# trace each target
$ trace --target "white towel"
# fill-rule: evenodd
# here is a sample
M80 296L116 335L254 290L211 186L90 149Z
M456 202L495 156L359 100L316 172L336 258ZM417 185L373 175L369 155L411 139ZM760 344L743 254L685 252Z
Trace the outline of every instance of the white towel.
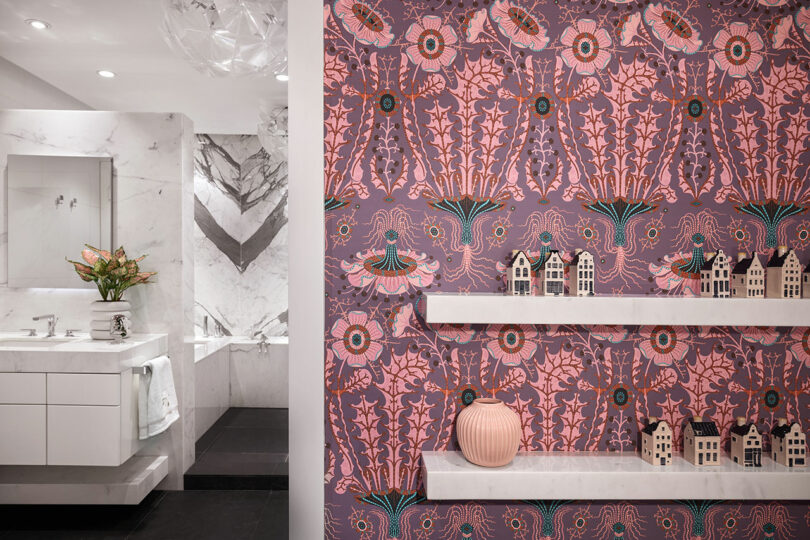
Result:
M140 376L139 398L138 402L139 412L139 439L146 439L163 432L175 421L179 418L177 398L173 380L171 362L168 356L162 356L144 363L148 368L146 374Z

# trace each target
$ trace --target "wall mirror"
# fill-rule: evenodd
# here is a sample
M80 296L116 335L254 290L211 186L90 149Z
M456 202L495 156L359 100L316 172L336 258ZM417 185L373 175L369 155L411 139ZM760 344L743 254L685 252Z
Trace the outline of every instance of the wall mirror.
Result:
M111 157L73 157L30 155L9 155L7 173L8 237L8 286L18 288L40 287L49 288L94 288L94 284L81 281L65 258L78 259L85 244L108 250L113 248L115 239L114 182Z

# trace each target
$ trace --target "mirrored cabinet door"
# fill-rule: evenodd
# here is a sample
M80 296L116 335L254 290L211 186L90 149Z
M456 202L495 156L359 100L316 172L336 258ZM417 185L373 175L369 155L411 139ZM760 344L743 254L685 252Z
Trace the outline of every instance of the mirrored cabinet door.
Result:
M102 249L112 250L114 241L114 185L112 159L107 157L81 157L10 155L8 161L7 181L8 221L8 286L19 288L37 287L52 288L92 288L95 284L82 282L65 259L78 259L86 243Z

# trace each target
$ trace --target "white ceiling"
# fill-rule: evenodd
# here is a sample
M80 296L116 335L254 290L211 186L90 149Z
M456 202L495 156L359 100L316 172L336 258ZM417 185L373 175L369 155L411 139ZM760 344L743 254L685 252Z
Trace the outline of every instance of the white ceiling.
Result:
M286 103L287 85L270 76L257 78L212 78L198 72L168 48L161 33L162 9L161 0L0 0L0 55L70 95L95 109L140 112L182 112L193 120L196 133L255 134L260 101L265 100L272 104ZM33 18L47 21L52 27L44 31L35 30L23 21ZM100 68L114 71L118 76L113 79L104 79L95 74Z

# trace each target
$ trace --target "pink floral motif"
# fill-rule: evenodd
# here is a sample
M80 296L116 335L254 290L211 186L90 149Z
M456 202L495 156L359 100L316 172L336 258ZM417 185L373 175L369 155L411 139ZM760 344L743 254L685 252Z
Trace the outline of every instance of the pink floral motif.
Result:
M627 338L628 333L625 327L620 325L599 325L592 327L591 334L594 338L607 341L611 343L619 343L623 341Z
M621 45L625 46L629 45L638 34L638 30L641 20L641 15L638 11L631 14L625 14L621 19L616 31Z
M453 46L459 40L455 32L449 25L442 25L442 19L436 16L429 15L422 18L420 22L414 22L407 30L405 38L412 44L406 48L406 53L409 59L423 70L429 72L436 72L449 65L455 60L457 52Z
M649 269L655 280L656 284L660 289L674 293L679 292L681 295L693 297L700 295L700 283L699 274L682 269L690 262L689 255L685 253L679 253L672 255L665 255L662 259L661 264L649 263Z
M358 253L355 261L343 261L340 266L347 274L349 282L354 286L360 288L373 287L377 292L389 295L401 294L407 292L410 287L417 288L425 287L433 283L434 273L439 269L439 262L430 258L424 253L418 254L412 250L397 253L397 265L384 266L386 255L390 255L391 249L386 250L369 250L364 253Z
M435 328L436 334L438 338L444 341L453 342L460 344L466 344L470 342L475 335L475 331L471 326L462 324L444 324Z
M790 334L790 338L795 341L789 348L789 349L797 361L804 362L806 367L810 367L810 328L806 327L797 327L792 330Z
M494 338L487 342L486 348L492 356L507 366L517 366L531 358L537 350L537 344L538 334L534 327L527 325L506 324L489 326L486 333L489 338Z
M743 77L758 70L763 60L763 56L759 53L764 47L764 43L758 32L750 31L747 23L737 22L732 22L727 29L721 29L716 35L712 43L719 51L712 56L718 68L725 71L732 77Z
M795 14L796 25L804 34L805 39L810 40L810 7L803 7Z
M480 9L482 10L473 11L467 14L462 25L464 36L468 42L474 43L477 41L480 34L484 29L484 24L487 17L487 9Z
M740 333L743 339L752 343L758 343L763 346L770 346L775 344L779 338L779 334L774 327L767 327L758 326L754 327L738 327L736 328Z
M644 356L658 366L668 366L683 360L687 353L689 348L686 341L689 337L689 332L685 327L671 326L643 326L639 329L639 333L642 338L639 348Z
M390 25L371 7L365 3L352 0L336 0L334 7L336 17L340 19L343 25L359 42L384 48L391 44L394 38Z
M611 56L607 50L612 44L611 38L606 30L602 28L597 28L597 23L590 19L581 19L572 26L568 26L563 32L560 40L564 47L561 56L566 65L582 75L592 75L597 71L605 68L609 61Z
M383 336L382 326L376 321L369 321L367 313L359 311L351 311L347 316L336 321L331 330L331 336L337 339L332 345L332 350L338 358L353 367L361 367L378 359L382 353L383 347L379 341Z
M791 16L783 16L785 17L778 18L773 21L768 29L767 36L774 48L779 49L783 47L786 39L789 37L793 21Z
M414 310L412 304L408 303L394 308L388 320L392 333L393 337L401 337L405 334L406 330L410 325Z
M702 45L698 32L694 29L694 25L683 17L680 13L670 8L666 8L660 4L651 4L644 10L644 20L650 25L655 36L663 42L667 48L676 51L681 51L687 54L693 54L699 50Z
M490 15L502 34L508 38L515 46L529 49L535 51L541 51L545 49L549 41L546 28L538 23L529 13L510 0L497 0L490 9Z

